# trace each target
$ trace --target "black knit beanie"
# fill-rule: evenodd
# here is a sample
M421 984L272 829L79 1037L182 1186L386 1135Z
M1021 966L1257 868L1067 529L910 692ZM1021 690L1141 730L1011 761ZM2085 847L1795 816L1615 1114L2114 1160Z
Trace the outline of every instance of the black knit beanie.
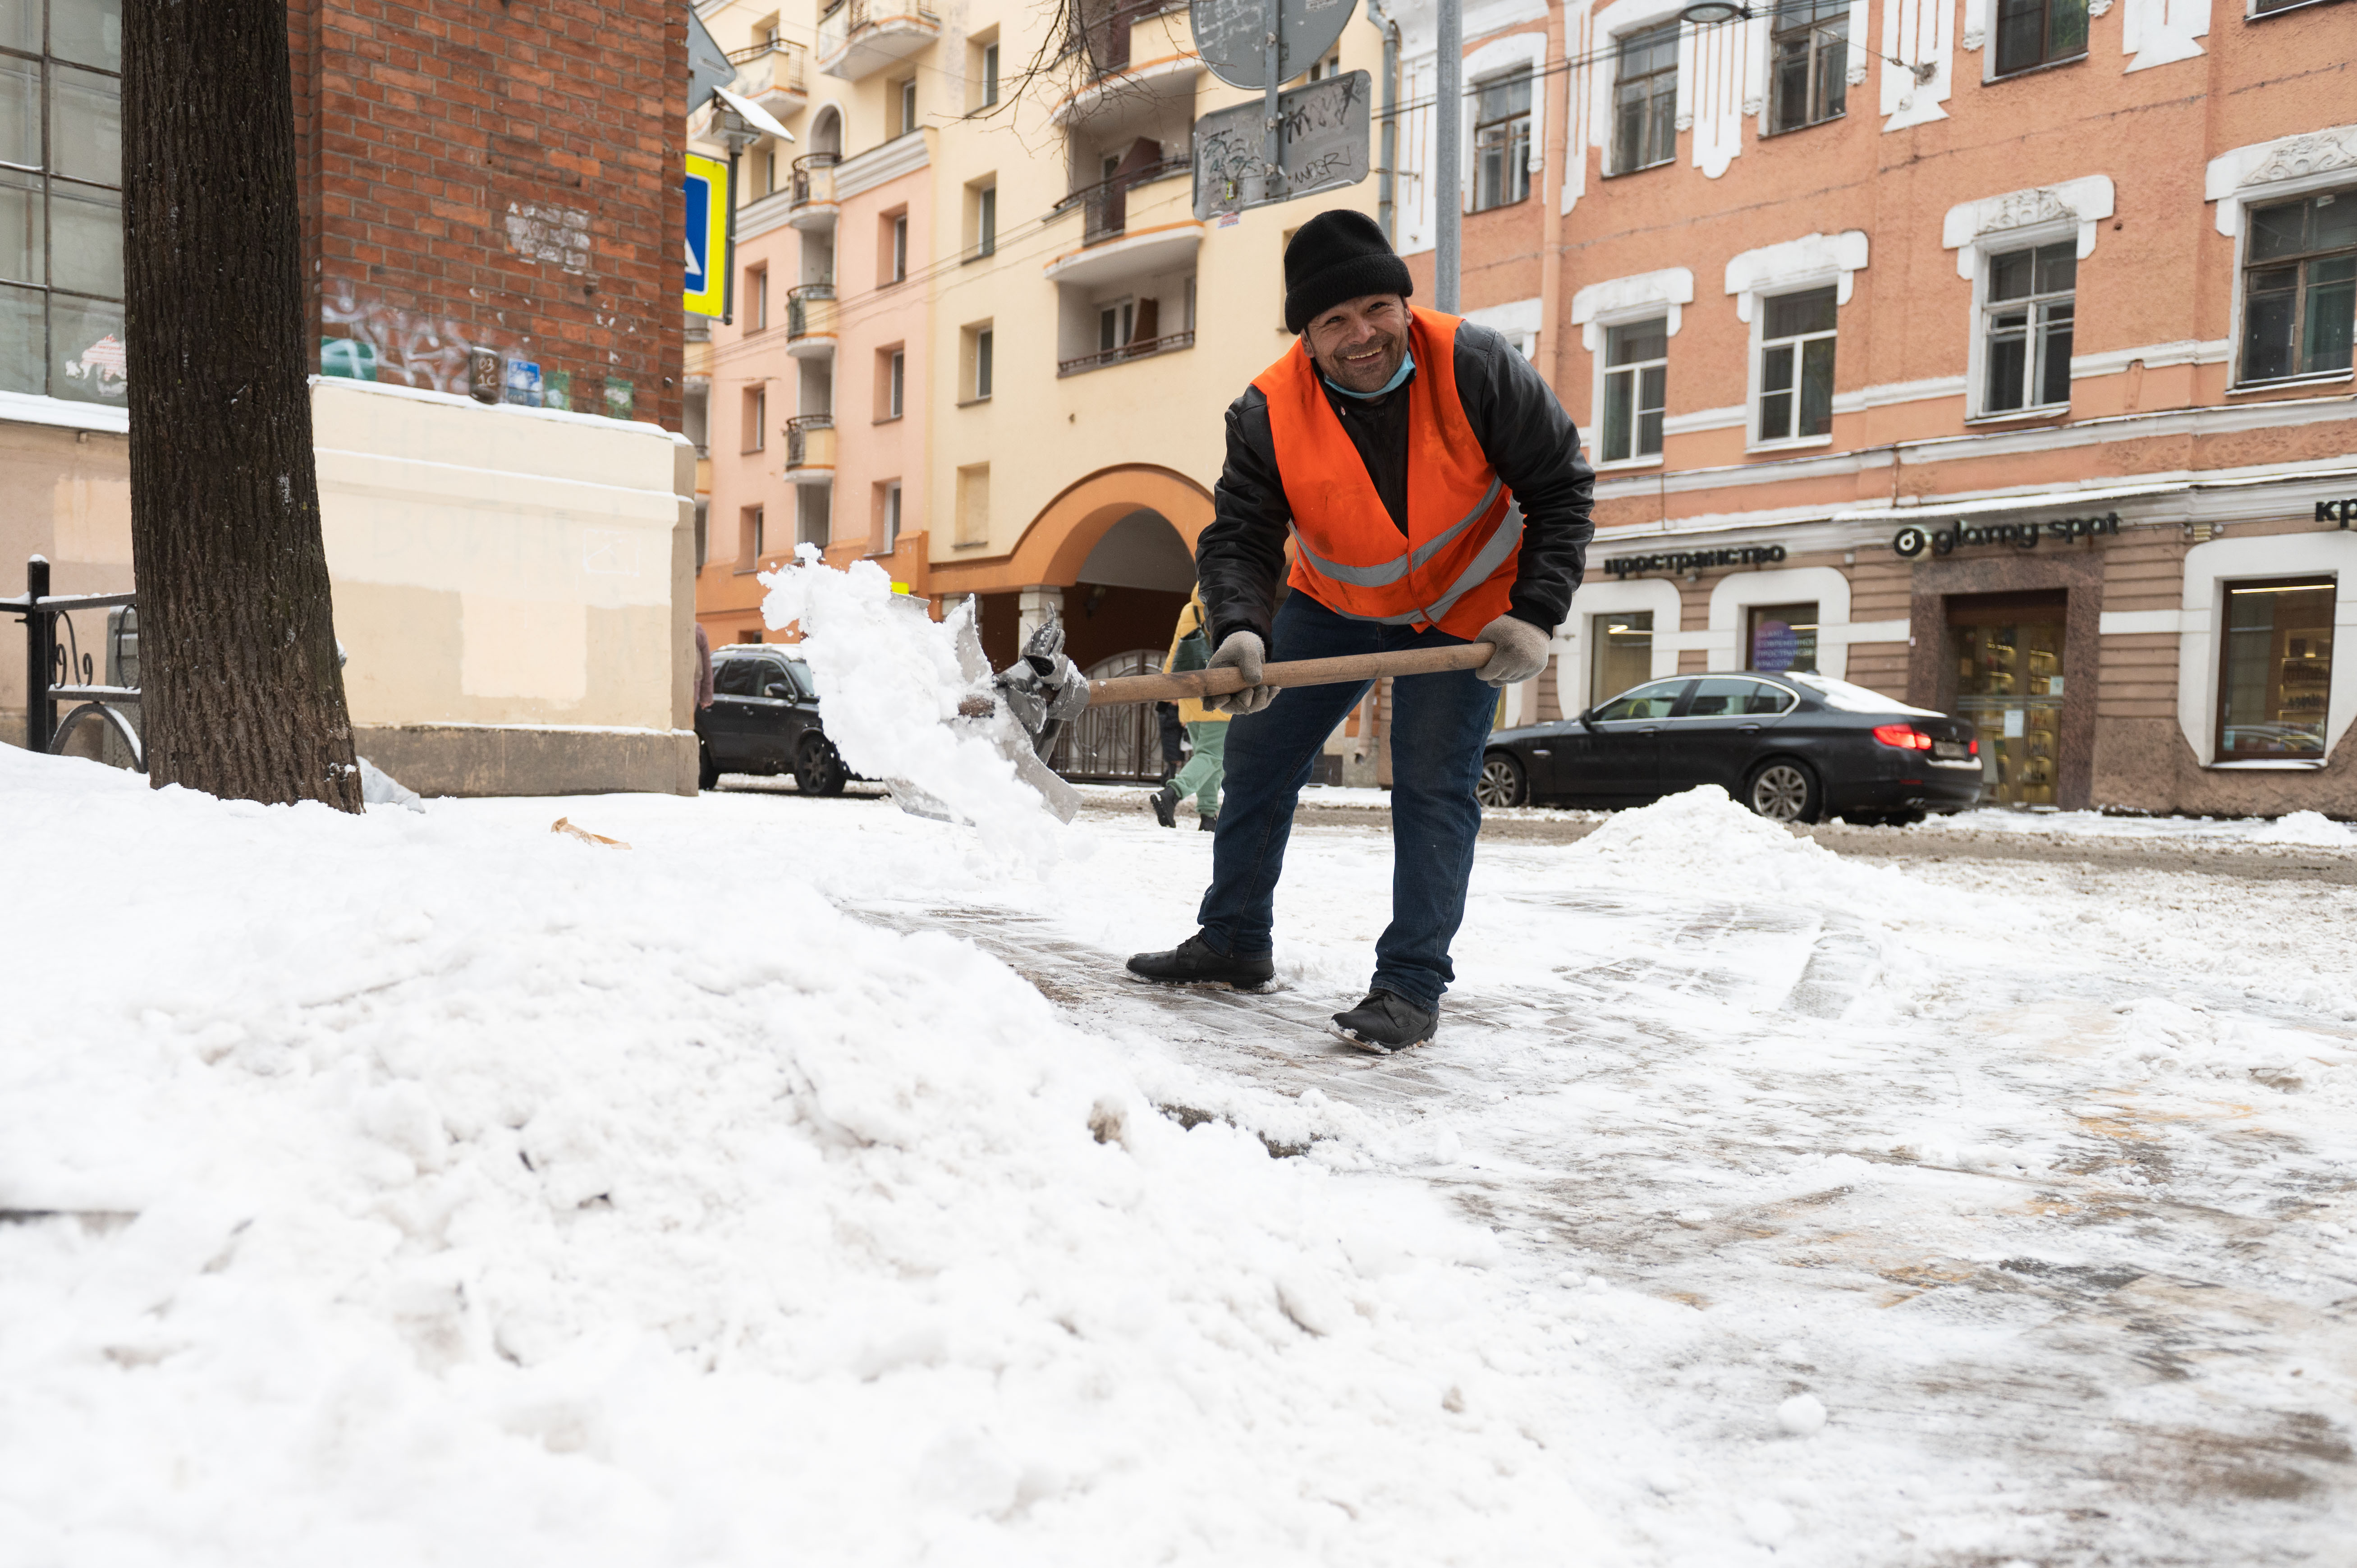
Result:
M1338 304L1368 295L1394 294L1406 297L1412 291L1412 279L1405 263L1393 250L1373 220L1356 210L1336 209L1318 214L1296 232L1284 255L1286 328L1299 335L1313 317Z

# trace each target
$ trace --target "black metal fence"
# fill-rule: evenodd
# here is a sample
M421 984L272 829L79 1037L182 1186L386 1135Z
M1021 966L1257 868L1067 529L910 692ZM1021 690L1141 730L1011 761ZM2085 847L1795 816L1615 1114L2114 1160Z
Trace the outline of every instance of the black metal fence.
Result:
M1152 703L1090 708L1075 717L1063 731L1049 763L1055 771L1069 779L1109 782L1159 782L1163 769L1158 717ZM1160 650L1146 649L1117 654L1089 668L1084 673L1092 680L1159 671L1163 659Z
M131 767L145 771L145 751L139 729L126 710L140 706L136 606L135 593L71 596L50 596L50 564L38 554L28 560L25 596L0 599L0 613L16 613L27 627L27 693L26 748L36 752L60 753L82 722L96 723L126 750ZM104 638L94 650L84 651L73 616L79 611L107 610ZM59 719L59 705L74 704Z

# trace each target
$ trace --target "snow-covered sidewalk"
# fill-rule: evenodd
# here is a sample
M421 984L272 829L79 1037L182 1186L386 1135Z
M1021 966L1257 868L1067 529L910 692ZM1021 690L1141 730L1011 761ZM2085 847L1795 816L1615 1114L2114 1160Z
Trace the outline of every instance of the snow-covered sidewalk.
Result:
M1379 1063L1335 1050L1321 1017L1356 997L1389 897L1381 827L1301 830L1280 902L1281 988L1264 997L1154 991L1118 978L1119 956L1187 933L1210 838L1084 818L1075 856L1041 880L880 800L765 793L436 803L360 819L221 803L0 749L0 804L20 882L0 937L24 961L0 1073L0 1563L2329 1563L2357 1528L2350 1474L2357 1010L2350 888L1954 862L1908 873L1855 864L1699 796L1612 819L1579 844L1484 844L1444 1030L1430 1051ZM548 832L560 814L630 849Z

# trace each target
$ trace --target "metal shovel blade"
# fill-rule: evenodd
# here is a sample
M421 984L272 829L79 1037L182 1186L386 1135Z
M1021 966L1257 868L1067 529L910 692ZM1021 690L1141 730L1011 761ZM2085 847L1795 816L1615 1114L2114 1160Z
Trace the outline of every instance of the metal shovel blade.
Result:
M1088 682L1062 654L1062 629L1052 622L1036 631L1023 656L1007 672L994 675L981 645L971 599L954 610L953 642L966 687L953 727L983 737L1013 766L1017 777L1038 792L1060 821L1069 823L1077 813L1082 799L1077 790L1047 766L1041 754L1051 749L1064 721L1088 704ZM941 821L963 823L965 820L932 794L904 779L886 780L894 800L906 812Z

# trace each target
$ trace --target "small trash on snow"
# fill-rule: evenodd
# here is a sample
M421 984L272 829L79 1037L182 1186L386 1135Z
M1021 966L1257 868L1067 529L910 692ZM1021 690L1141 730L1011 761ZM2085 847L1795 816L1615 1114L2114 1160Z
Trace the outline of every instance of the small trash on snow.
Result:
M1788 1398L1778 1406L1777 1416L1779 1423L1785 1432L1795 1436L1811 1436L1824 1428L1827 1421L1827 1412L1821 1401L1812 1394L1804 1392Z
M627 849L632 846L622 841L593 832L570 822L569 818L560 817L552 825L551 832L566 835L581 842Z
M364 803L371 805L397 805L422 813L425 810L420 796L401 784L364 757L356 758L361 773Z

